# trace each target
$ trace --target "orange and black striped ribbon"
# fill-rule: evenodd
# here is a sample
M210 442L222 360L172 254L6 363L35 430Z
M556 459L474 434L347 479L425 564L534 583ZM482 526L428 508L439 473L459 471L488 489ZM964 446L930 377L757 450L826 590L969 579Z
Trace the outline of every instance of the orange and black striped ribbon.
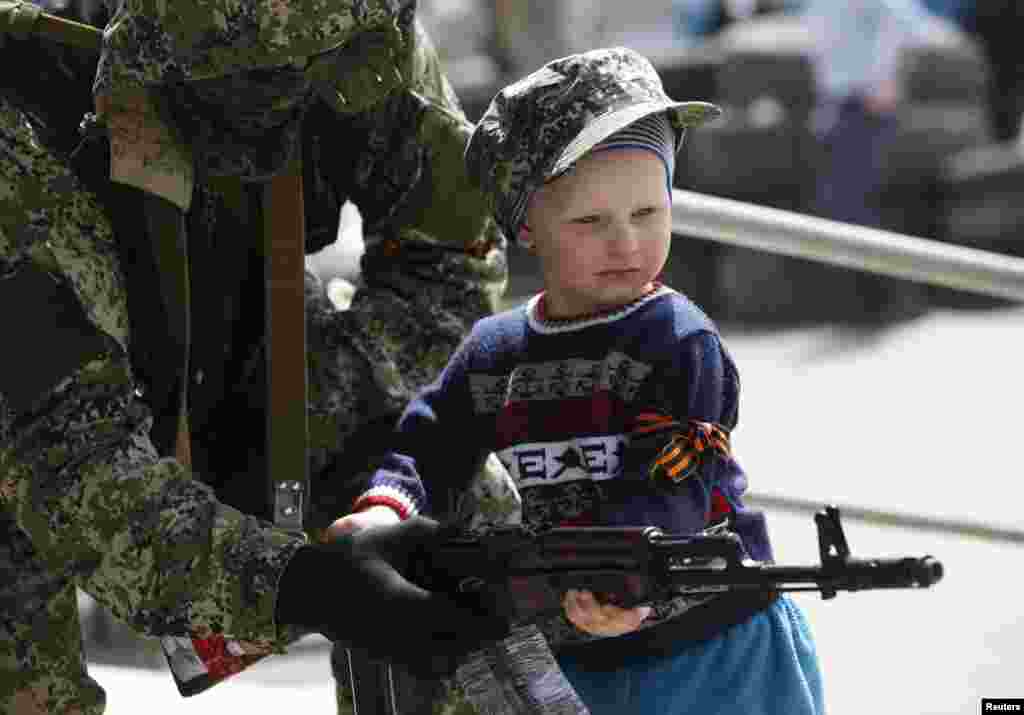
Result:
M637 416L632 434L648 436L663 432L670 433L667 442L652 462L649 469L649 476L653 481L679 484L700 471L701 467L712 458L728 458L731 454L729 434L721 425L690 419L685 426L671 417L658 413L642 413Z

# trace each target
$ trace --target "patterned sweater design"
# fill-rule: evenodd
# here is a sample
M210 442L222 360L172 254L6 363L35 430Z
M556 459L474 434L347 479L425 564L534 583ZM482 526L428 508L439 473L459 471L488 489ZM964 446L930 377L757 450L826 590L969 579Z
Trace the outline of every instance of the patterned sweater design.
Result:
M558 321L544 319L542 295L524 305L479 321L442 373L408 405L397 427L395 448L381 461L366 492L356 501L356 510L380 503L393 507L403 518L416 513L439 513L465 488L488 452L494 452L510 474L522 498L524 523L539 525L653 525L677 534L699 531L724 512L732 512L741 538L753 559L771 560L771 550L762 515L742 506L747 477L733 458L711 460L680 483L655 483L649 476L649 466L664 442L652 445L636 436L637 415L655 412L686 424L688 419L717 424L729 431L737 424L739 376L712 322L682 294L659 284L652 291L615 311L578 320Z

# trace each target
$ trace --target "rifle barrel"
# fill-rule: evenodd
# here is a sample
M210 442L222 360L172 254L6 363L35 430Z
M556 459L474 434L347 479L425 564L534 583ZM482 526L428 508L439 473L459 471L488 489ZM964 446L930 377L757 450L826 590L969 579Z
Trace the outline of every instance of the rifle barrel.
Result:
M718 590L725 588L756 588L784 590L798 590L790 587L797 584L812 584L824 590L844 590L851 591L869 589L929 587L942 579L943 565L931 556L887 559L873 559L837 561L818 566L735 565L725 568L703 567L672 569L667 577L671 585L685 591Z

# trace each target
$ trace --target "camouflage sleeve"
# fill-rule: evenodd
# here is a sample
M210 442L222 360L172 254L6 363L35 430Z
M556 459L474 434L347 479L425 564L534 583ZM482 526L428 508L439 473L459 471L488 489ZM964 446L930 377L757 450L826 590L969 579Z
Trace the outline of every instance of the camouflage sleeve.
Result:
M507 274L504 240L490 217L481 193L470 185L461 159L471 128L441 70L435 52L408 5L393 21L363 32L312 70L320 99L305 120L307 157L336 196L351 199L362 213L365 250L362 261L361 284L348 310L331 318L332 343L344 340L370 369L373 389L366 392L374 411L394 423L407 402L438 374L475 321L497 310ZM317 413L317 395L311 394L311 419Z
M482 192L471 183L462 159L472 128L461 109L428 36L414 16L414 4L409 4L392 22L377 30L364 32L324 61L327 65L312 69L322 104L307 120L306 129L317 135L315 145L327 180L357 205L362 216L366 247L362 273L366 283L383 282L407 295L437 283L456 283L476 296L467 296L478 317L494 311L506 282L505 245Z
M442 69L434 47L421 24L413 22L407 32L399 53L408 81L368 114L373 130L358 164L356 180L360 207L371 233L397 233L399 238L435 241L447 247L459 249L481 258L500 244L498 231L493 226L484 196L470 180L462 159L472 129ZM401 187L402 195L388 194L379 189L390 186Z
M0 304L19 308L0 311L0 329L9 348L0 351L0 499L5 513L27 536L46 570L66 575L133 627L150 634L216 632L273 647L291 636L277 631L274 611L278 579L303 538L275 530L216 501L212 493L177 462L159 458L148 436L151 420L141 400L128 360L127 300L110 229L94 197L80 189L67 169L36 142L23 116L0 99Z

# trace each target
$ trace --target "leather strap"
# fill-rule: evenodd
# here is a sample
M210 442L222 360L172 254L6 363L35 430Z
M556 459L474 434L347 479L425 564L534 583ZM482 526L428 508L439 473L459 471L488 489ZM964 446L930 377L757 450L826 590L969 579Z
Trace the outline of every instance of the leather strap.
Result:
M175 447L175 457L179 463L191 470L192 465L191 448L191 442L189 422L187 413L183 410L179 416L177 437Z
M301 161L296 161L265 184L263 198L264 244L266 287L267 413L266 436L270 499L274 507L274 521L279 527L299 531L303 526L303 514L309 499L307 448L308 441L307 406L308 385L306 347L305 286L305 218Z

